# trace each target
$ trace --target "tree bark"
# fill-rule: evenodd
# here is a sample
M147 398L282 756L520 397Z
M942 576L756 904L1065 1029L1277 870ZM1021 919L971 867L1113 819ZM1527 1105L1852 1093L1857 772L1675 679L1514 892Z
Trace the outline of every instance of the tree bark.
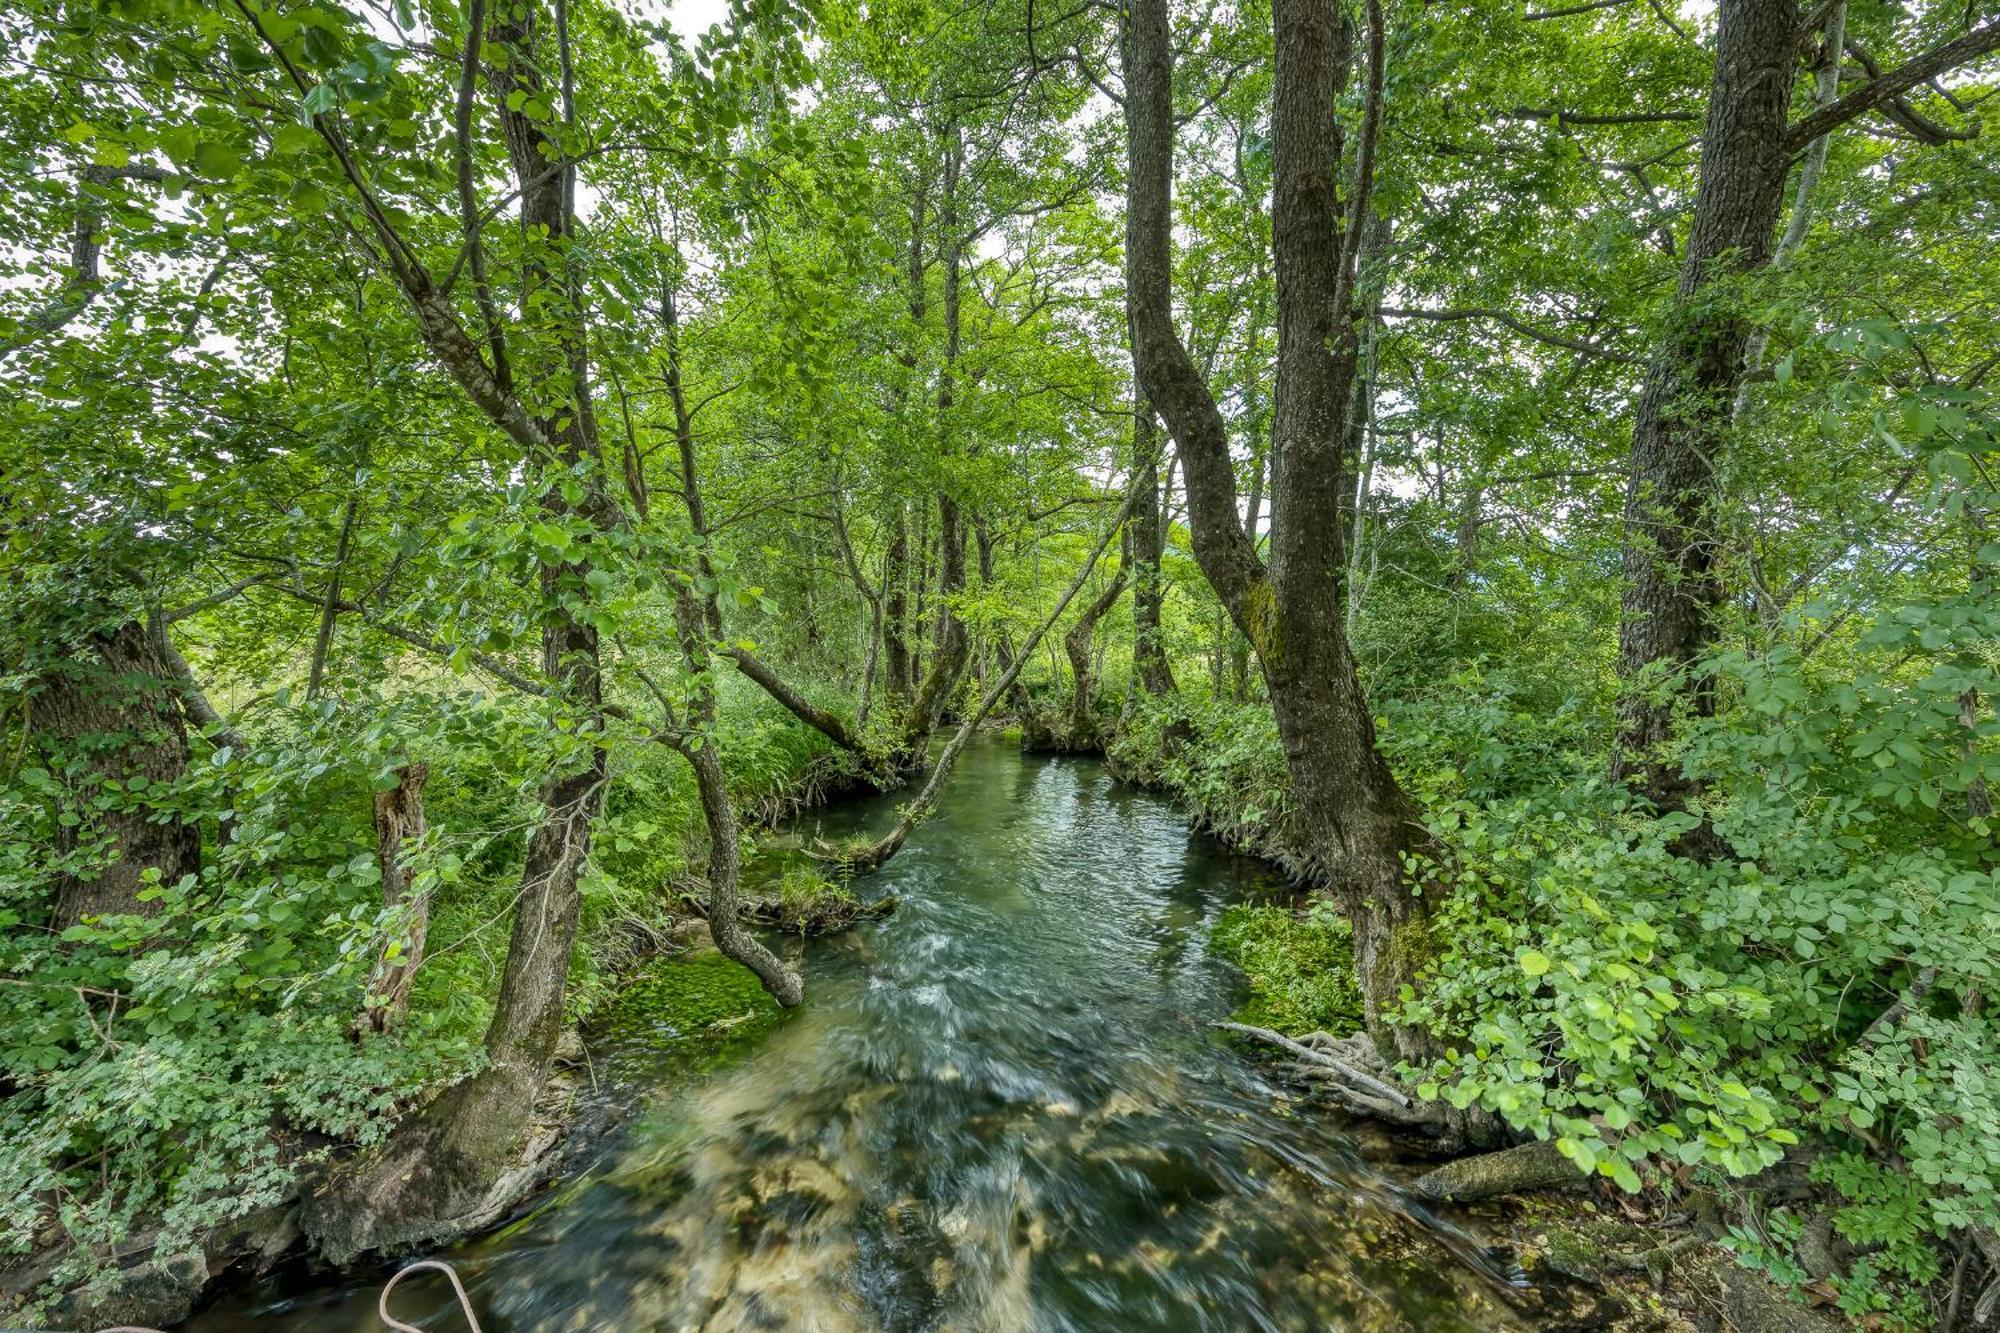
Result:
M1356 962L1368 1028L1379 1045L1418 1060L1432 1054L1428 1033L1389 1020L1401 985L1416 985L1431 951L1429 917L1436 904L1407 880L1402 855L1424 839L1414 809L1376 748L1372 720L1342 623L1341 481L1356 357L1353 305L1355 259L1371 187L1384 43L1379 3L1369 4L1368 102L1345 229L1335 179L1340 139L1336 102L1345 81L1351 43L1338 5L1322 0L1275 0L1273 255L1278 294L1279 354L1272 452L1285 463L1272 479L1273 531L1268 571L1243 530L1226 433L1213 397L1174 328L1171 298L1172 73L1165 0L1133 0L1126 35L1128 153L1127 302L1141 384L1179 443L1197 562L1257 654L1266 678L1314 870L1337 892L1354 927Z
M140 622L131 619L110 630L93 633L64 660L42 673L27 703L28 728L54 773L81 756L84 770L72 780L84 789L63 804L80 822L74 827L58 827L56 851L67 856L92 837L106 838L108 861L88 872L59 877L50 922L58 932L89 917L119 914L152 915L157 905L138 899L152 870L161 882L170 885L200 867L200 828L173 813L161 820L146 793L129 793L132 778L146 778L149 789L171 789L185 774L190 752L174 671L159 655L154 638ZM112 809L95 809L103 783L114 780L128 791Z
M1619 663L1625 686L1613 774L1663 811L1687 811L1700 793L1670 754L1679 718L1712 716L1715 696L1698 663L1713 644L1724 587L1715 563L1721 544L1717 463L1722 456L1755 327L1738 301L1715 298L1714 281L1769 265L1789 161L1842 125L1941 73L2000 49L2000 20L1928 50L1843 96L1826 99L1797 123L1787 124L1798 16L1793 0L1724 0L1719 9L1716 64L1700 161L1695 211L1683 262L1672 329L1649 363L1630 451ZM1681 843L1688 854L1709 855L1719 849L1705 825Z
M398 769L396 787L375 793L373 807L377 849L385 906L393 913L403 908L399 932L386 940L368 987L370 1001L359 1023L365 1031L384 1032L402 1021L407 1013L415 972L422 960L428 928L428 896L412 894L413 871L403 857L404 844L423 837L427 826L420 792L428 775L427 764L410 764Z
M1763 267L1770 261L1788 161L1786 117L1792 79L1796 6L1792 0L1723 0L1719 13L1716 65L1701 156L1695 212L1683 259L1673 331L1648 364L1629 459L1619 657L1624 683L1614 775L1664 811L1685 811L1698 794L1668 750L1680 715L1712 716L1715 695L1697 665L1712 645L1723 586L1716 562L1720 544L1717 472L1752 327L1734 302L1695 299L1714 279Z
M883 639L884 687L892 707L899 712L907 710L913 690L913 676L907 629L909 572L907 514L905 506L900 502L896 503L884 568L884 616Z
M1147 694L1157 699L1173 693L1175 685L1162 634L1163 587L1160 576L1165 534L1160 493L1158 426L1150 405L1141 399L1134 410L1133 461L1137 497L1128 527L1134 622L1133 677Z

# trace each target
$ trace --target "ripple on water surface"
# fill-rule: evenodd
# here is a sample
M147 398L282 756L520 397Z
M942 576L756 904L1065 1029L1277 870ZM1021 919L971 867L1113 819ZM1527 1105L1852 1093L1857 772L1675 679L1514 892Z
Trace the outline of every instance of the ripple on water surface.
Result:
M807 1004L714 1073L689 1082L686 1059L648 1065L649 1042L625 1029L616 1060L628 1080L661 1080L645 1107L585 1178L567 1183L520 1225L447 1254L467 1277L488 1330L678 1329L749 1330L1491 1329L1510 1326L1473 1245L1410 1217L1328 1123L1289 1113L1286 1100L1206 1028L1242 998L1234 971L1208 951L1207 932L1221 906L1267 886L1260 869L1188 830L1165 802L1114 786L1096 763L1025 758L994 742L969 749L938 813L862 891L898 895L896 914L810 948ZM196 1322L199 1329L375 1329L374 1288L353 1286L233 1299ZM808 818L828 838L887 827L895 803L885 798ZM396 1295L435 1329L458 1328L444 1291L410 1281Z

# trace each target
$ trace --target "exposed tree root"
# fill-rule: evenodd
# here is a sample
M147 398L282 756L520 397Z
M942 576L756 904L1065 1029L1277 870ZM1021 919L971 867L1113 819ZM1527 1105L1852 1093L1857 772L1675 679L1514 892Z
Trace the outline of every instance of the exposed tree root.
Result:
M1433 1170L1415 1182L1414 1191L1423 1197L1442 1202L1467 1202L1533 1190L1578 1183L1585 1179L1577 1167L1560 1153L1552 1141L1536 1141L1497 1151L1459 1158Z
M1350 1112L1401 1126L1442 1131L1447 1125L1444 1106L1416 1099L1395 1083L1385 1061L1366 1034L1358 1033L1340 1039L1319 1031L1297 1040L1266 1028L1220 1020L1210 1026L1245 1035L1278 1047L1296 1058L1283 1070Z

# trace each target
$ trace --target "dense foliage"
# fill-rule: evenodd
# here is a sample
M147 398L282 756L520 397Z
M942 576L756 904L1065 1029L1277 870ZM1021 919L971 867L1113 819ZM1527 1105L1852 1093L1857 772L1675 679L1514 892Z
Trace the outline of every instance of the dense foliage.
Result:
M1927 1327L2000 1274L1999 873L1990 791L2000 779L2000 376L2000 157L1979 124L2000 36L1979 5L1597 4L1530 12L1278 1L1244 7L732 3L711 28L620 1L32 0L0 17L0 158L13 206L0 222L0 822L0 1246L42 1295L111 1273L118 1245L176 1254L346 1162L442 1151L451 1177L358 1233L323 1213L307 1236L335 1261L441 1234L505 1175L567 1025L589 1017L700 906L723 953L793 1004L792 955L735 929L739 842L801 800L910 781L951 726L1007 714L1052 747L1094 749L1318 892L1310 906L1232 908L1215 941L1250 974L1252 1020L1290 1033L1362 1026L1458 1139L1551 1138L1579 1168L1664 1207L1713 1193L1744 1259L1886 1327ZM829 882L802 870L769 886L786 929L814 919ZM1724 158L1762 132L1760 194ZM1834 1259L1800 1259L1800 1235L1830 1216ZM1789 1169L1812 1183L1773 1207L1756 1183Z

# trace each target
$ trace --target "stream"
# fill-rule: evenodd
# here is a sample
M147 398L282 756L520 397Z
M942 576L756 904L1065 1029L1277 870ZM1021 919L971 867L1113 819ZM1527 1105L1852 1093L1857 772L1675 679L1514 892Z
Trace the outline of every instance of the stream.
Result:
M808 1002L736 1058L698 1079L651 1072L641 1040L597 1056L598 1071L638 1108L589 1165L499 1234L443 1252L465 1278L485 1330L683 1329L780 1330L1494 1329L1522 1326L1503 1298L1508 1268L1474 1237L1416 1208L1335 1120L1298 1106L1245 1055L1207 1027L1242 1002L1242 979L1206 945L1213 919L1228 903L1275 891L1268 870L1193 832L1167 801L1114 784L1098 762L1025 757L994 739L968 748L936 814L860 892L899 898L894 914L805 948ZM295 1273L228 1296L189 1326L202 1333L247 1329L340 1333L376 1329L377 1274L315 1288ZM887 830L899 799L892 795L806 814L789 838ZM399 1318L454 1333L465 1325L440 1277L407 1280L393 1296Z

